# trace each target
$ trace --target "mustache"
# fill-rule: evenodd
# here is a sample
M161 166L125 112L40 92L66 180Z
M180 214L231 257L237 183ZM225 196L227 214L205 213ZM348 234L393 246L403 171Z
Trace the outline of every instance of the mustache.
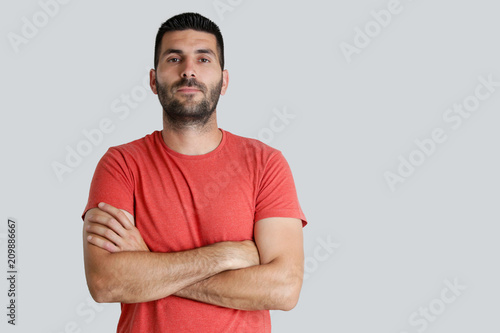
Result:
M195 87L202 91L202 92L206 92L206 86L202 83L198 82L195 78L182 78L171 87L175 90L176 90L182 87Z

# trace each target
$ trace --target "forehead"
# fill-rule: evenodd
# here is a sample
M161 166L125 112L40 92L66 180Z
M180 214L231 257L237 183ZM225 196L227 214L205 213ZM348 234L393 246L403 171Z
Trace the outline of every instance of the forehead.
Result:
M166 32L162 38L161 50L172 49L179 49L187 52L191 50L194 50L202 48L210 48L215 54L217 45L216 37L210 33L192 30L188 28L188 30Z

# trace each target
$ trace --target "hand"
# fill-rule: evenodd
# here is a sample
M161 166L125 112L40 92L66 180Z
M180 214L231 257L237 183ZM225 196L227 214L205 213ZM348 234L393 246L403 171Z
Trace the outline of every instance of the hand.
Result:
M88 234L87 241L92 244L110 252L133 251L150 251L145 243L139 231L129 219L123 211L108 204L104 203L99 203L98 208L89 213L91 214L86 214L85 219L88 223L86 229Z

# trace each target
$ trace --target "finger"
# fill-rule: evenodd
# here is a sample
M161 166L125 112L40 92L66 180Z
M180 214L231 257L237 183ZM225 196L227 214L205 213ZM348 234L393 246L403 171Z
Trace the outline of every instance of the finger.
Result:
M120 247L123 239L112 230L108 228L107 227L97 223L89 223L86 228L87 233L101 236L103 238L113 243L118 247Z
M128 230L132 229L134 226L133 224L124 213L122 210L103 202L102 202L98 204L99 208L113 216L124 228Z
M120 250L116 245L111 242L96 235L88 235L87 237L87 241L91 244L92 244L105 250L112 253L115 252L119 252Z
M102 225L114 231L114 232L122 237L126 237L126 230L121 223L120 223L114 218L111 215L104 212L104 214L100 214L92 215L88 220L93 223Z
M99 208L99 209L89 215L88 218L89 221L99 223L106 226L114 231L121 236L125 238L126 228L114 216L109 213ZM124 217L128 220L128 218Z

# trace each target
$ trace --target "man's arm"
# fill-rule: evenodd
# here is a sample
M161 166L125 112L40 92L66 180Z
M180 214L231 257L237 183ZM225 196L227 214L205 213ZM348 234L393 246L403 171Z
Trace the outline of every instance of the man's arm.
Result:
M175 293L178 296L216 305L243 310L291 310L297 304L302 284L304 264L302 225L301 220L290 218L267 218L257 222L255 226L255 240L260 256L261 265L246 268L238 270L223 272L189 286Z
M86 214L84 220L83 237L85 269L88 287L93 298L98 302L119 302L130 303L151 301L166 297L192 284L205 279L213 275L227 270L243 268L259 264L259 258L254 243L250 241L238 242L223 242L191 250L172 253L157 253L149 252L134 224L133 216L126 212L106 204L90 210Z

